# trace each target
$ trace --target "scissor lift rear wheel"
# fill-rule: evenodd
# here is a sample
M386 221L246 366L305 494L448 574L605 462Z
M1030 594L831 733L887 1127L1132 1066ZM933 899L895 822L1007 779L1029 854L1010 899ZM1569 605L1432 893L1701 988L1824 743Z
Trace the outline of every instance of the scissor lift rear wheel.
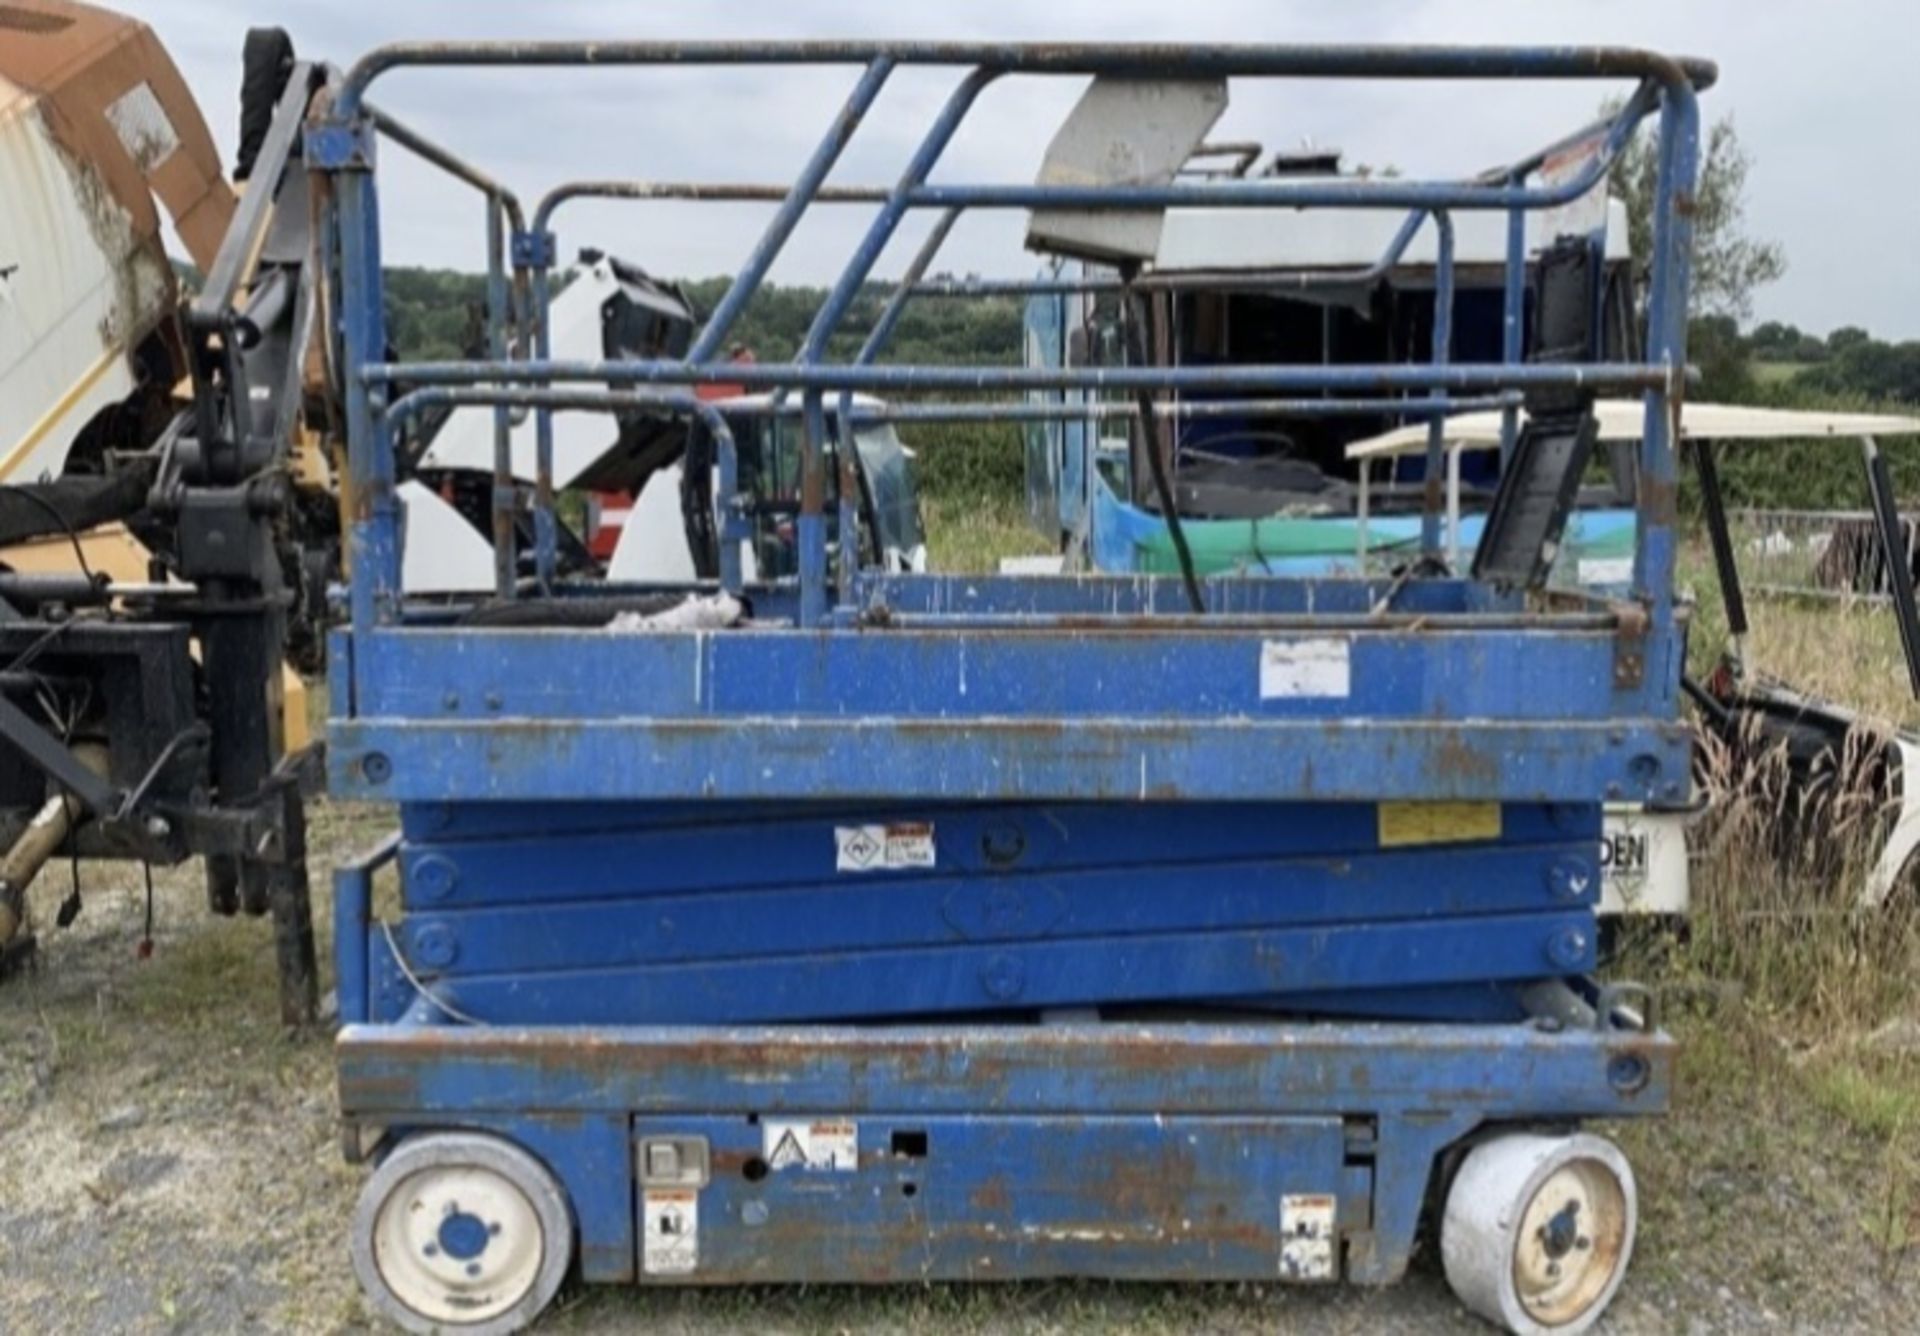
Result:
M1637 1194L1631 1167L1614 1143L1589 1133L1564 1136L1506 1134L1477 1145L1465 1158L1448 1192L1442 1226L1442 1255L1448 1281L1464 1304L1478 1314L1522 1336L1567 1336L1587 1330L1607 1308L1623 1278L1632 1252L1637 1218Z
M498 1137L447 1131L417 1135L402 1142L367 1181L354 1218L351 1248L356 1272L369 1299L388 1318L411 1332L459 1332L466 1336L490 1336L522 1330L547 1306L562 1284L573 1258L573 1228L567 1197L551 1173L529 1153Z

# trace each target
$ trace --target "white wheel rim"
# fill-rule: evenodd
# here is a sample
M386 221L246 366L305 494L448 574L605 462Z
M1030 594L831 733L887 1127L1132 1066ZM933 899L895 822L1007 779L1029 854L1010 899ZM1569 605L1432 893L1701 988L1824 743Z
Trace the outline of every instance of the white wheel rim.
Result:
M510 1179L490 1169L476 1166L426 1166L402 1179L380 1205L372 1233L373 1261L392 1296L430 1322L458 1326L478 1324L497 1318L523 1300L538 1281L547 1250L542 1225L533 1203Z
M1609 1166L1596 1159L1580 1158L1559 1166L1542 1182L1526 1205L1513 1245L1512 1277L1516 1296L1529 1317L1546 1327L1559 1327L1578 1319L1609 1293L1612 1280L1623 1262L1628 1236L1628 1207L1624 1187Z

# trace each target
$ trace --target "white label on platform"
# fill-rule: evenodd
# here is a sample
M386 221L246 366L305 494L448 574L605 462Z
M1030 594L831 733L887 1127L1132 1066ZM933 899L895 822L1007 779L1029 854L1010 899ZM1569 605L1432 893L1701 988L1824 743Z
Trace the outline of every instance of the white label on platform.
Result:
M643 1195L643 1271L650 1275L682 1275L694 1273L698 1264L698 1194L695 1189L647 1189Z
M937 865L933 823L903 822L888 824L836 828L836 869L841 872L854 872L930 868Z
M1284 698L1347 698L1351 691L1350 644L1345 639L1305 639L1263 642L1261 651L1259 680L1261 700Z
M1335 1278L1335 1230L1336 1198L1329 1194L1294 1194L1283 1196L1280 1209L1281 1249L1279 1272L1281 1279L1289 1281L1331 1280Z
M770 1121L763 1124L763 1157L770 1170L800 1169L810 1171L852 1172L858 1169L857 1124L850 1121L827 1121L805 1122Z

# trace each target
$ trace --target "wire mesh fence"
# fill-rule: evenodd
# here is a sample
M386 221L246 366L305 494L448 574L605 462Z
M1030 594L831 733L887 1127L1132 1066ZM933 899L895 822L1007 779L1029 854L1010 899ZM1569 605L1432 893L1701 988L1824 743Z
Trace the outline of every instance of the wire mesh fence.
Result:
M1729 511L1729 526L1748 590L1763 595L1884 603L1891 598L1891 568L1871 512L1774 509L1738 509ZM1912 571L1920 568L1920 516L1901 516L1895 558Z

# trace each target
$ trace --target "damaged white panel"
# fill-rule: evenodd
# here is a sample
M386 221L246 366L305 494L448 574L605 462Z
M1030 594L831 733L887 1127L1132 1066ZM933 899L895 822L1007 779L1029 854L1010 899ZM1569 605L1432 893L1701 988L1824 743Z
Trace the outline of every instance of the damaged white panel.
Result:
M1259 695L1262 700L1291 698L1344 699L1351 694L1350 646L1348 640L1335 638L1307 639L1263 642L1259 667Z
M169 158L179 148L178 134L150 85L143 80L106 107L106 116L127 152L144 173L150 173Z
M1225 79L1173 80L1102 76L1095 78L1048 146L1037 184L1064 186L1118 185L1131 187L1170 183L1226 109L1229 95ZM1159 250L1165 210L1113 211L1042 209L1030 215L1027 247L1040 252L1107 260L1151 260Z
M137 384L125 351L171 308L172 277L157 249L143 249L130 218L94 170L77 163L56 143L41 106L15 84L0 79L0 259L0 481L23 483L56 477L63 471L73 439L100 410L126 397Z

